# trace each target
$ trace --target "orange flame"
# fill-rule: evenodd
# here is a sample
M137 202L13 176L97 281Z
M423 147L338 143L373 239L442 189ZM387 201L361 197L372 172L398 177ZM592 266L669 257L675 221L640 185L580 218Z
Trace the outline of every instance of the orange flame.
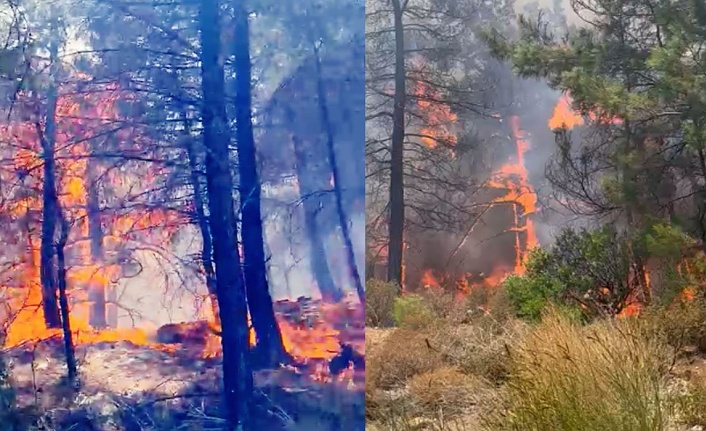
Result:
M457 142L457 138L451 130L451 126L457 121L457 115L452 112L448 104L441 102L440 92L425 82L419 81L415 85L415 95L417 99L417 104L424 122L424 126L420 129L421 140L428 148L433 149L438 147L441 142L447 145L455 145Z
M506 194L496 199L494 204L512 204L514 224L509 230L515 233L515 263L512 273L519 275L524 274L524 259L527 251L536 247L538 242L533 222L527 217L536 212L537 197L529 181L524 162L524 155L529 150L530 144L525 131L521 129L518 116L511 116L509 121L516 147L516 152L514 160L502 166L492 177L488 186L507 190ZM522 233L524 233L525 244L522 246Z

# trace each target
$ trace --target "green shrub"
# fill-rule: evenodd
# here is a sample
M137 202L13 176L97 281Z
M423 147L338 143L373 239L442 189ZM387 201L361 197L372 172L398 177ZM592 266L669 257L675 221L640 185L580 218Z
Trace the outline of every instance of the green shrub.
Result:
M504 282L502 287L507 293L507 297L514 310L517 317L532 321L538 321L543 311L551 302L556 300L562 289L561 285L558 281L547 276L538 275L536 276L511 276Z
M435 316L430 306L425 301L424 297L413 294L407 294L402 296L395 298L392 313L392 317L395 324L400 327L415 328L422 328L427 326L435 320Z
M556 239L554 244L546 250L537 249L530 253L526 263L526 274L519 277L510 277L503 285L518 316L528 319L536 320L547 305L553 303L562 307L577 308L588 318L619 314L636 288L632 271L641 248L636 238L609 227L596 230L564 230Z
M366 282L366 326L373 327L383 327L393 325L392 313L395 300L398 296L399 292L399 286L395 284L373 279Z
M664 431L673 419L669 401L666 397L667 372L670 362L670 349L658 338L646 337L635 319L616 321L604 320L584 327L564 317L549 315L511 351L511 369L505 406L486 418L486 429L493 431L542 431L546 430L579 431L633 430L648 431Z

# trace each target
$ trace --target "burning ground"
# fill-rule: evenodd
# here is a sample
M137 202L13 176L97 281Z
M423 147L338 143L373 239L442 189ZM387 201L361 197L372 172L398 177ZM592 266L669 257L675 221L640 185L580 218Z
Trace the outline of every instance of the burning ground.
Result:
M20 419L37 425L65 429L78 426L82 429L170 429L171 424L202 426L220 426L220 341L208 328L207 321L164 325L157 333L135 330L122 332L113 330L77 332L76 354L79 367L80 390L76 392L67 386L62 337L48 333L41 339L31 339L3 348L3 356L12 387L16 393ZM360 327L362 309L355 305L325 306L318 301L302 298L299 302L281 301L277 303L277 315L287 348L298 365L255 372L259 425L268 429L299 430L314 428L323 430L356 429L363 422L364 354L364 329Z
M221 410L222 369L235 363L222 346L233 326L221 325L217 299L215 270L229 269L239 278L247 279L247 298L239 298L242 338L236 347L255 361L254 428L358 430L363 426L364 312L358 298L349 296L356 261L351 236L340 233L361 211L362 177L342 169L346 189L331 179L334 162L322 157L326 149L311 149L309 136L301 137L299 146L320 156L318 178L303 178L293 167L262 169L262 182L255 172L252 190L262 190L262 209L251 222L216 223L212 203L232 198L245 183L231 183L219 199L206 184L210 167L204 146L218 145L205 139L202 106L211 106L206 83L197 92L200 64L163 48L174 42L158 37L160 24L146 23L123 11L103 10L91 17L91 42L100 47L82 69L53 50L61 37L52 34L50 58L26 59L33 72L31 83L12 94L12 108L4 105L0 137L0 236L5 247L0 257L0 341L7 374L2 373L3 396L14 391L15 399L2 399L0 424L11 423L17 429L142 429L223 426L223 410L234 412L233 402ZM293 240L303 228L300 184L308 180L324 188L306 191L331 197L335 187L345 202L339 212L331 210L314 248L307 235L300 244ZM198 40L197 5L180 5L158 19L177 20L185 41ZM263 315L270 319L269 331L281 336L282 348L277 360L260 360L266 332L259 324ZM233 168L256 165L254 137L249 139L252 163L244 161L242 138L236 151L225 142L221 163L233 153ZM143 58L122 46L104 46L130 39L155 44L141 52L162 52L166 58ZM328 270L331 283L321 283L301 261L303 256ZM218 264L212 242L222 240L235 256ZM165 76L141 75L135 70L162 70L168 64L181 71L165 81ZM336 136L333 151L357 152L351 140ZM347 103L345 113L329 108L330 118L346 123L352 107ZM341 80L329 84L340 93L344 77L330 72L331 60L324 60L324 69ZM226 219L236 218L237 200L223 210ZM298 101L307 100L313 107L314 92L307 87ZM232 241L212 231L224 227L228 236L236 226ZM72 355L79 371L75 382L71 373ZM311 53L289 56L294 64ZM291 131L286 138L294 141L301 130ZM220 176L232 175L227 162ZM326 199L329 210L337 205L335 199ZM175 58L188 59L187 65L176 65ZM142 94L135 88L157 88ZM317 137L310 122L307 131ZM40 81L43 89L30 87Z

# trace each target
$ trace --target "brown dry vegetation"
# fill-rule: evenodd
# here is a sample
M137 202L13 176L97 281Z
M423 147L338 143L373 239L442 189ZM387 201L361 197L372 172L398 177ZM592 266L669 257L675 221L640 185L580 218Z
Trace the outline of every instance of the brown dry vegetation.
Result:
M549 311L539 324L527 324L510 317L502 308L487 315L455 312L445 317L436 317L421 327L412 316L413 326L398 321L398 327L384 329L372 328L367 330L366 401L367 429L378 431L487 431L524 430L602 431L606 430L665 431L699 430L706 426L706 357L703 352L706 329L706 306L696 301L648 311L638 318L600 320L590 324L580 323L556 311Z

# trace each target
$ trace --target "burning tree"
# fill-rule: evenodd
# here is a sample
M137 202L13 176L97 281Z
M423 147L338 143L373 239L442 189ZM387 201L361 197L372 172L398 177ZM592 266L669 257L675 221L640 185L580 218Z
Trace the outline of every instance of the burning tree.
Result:
M368 215L369 247L388 260L386 279L396 281L415 289L418 284L439 287L443 284L466 291L469 283L494 284L509 274L522 272L526 251L534 248L538 241L531 216L537 211L537 197L529 179L525 161L530 141L521 121L511 70L494 60L480 39L481 33L470 30L468 21L489 22L502 31L511 32L511 20L514 14L512 2L497 2L492 5L470 1L452 4L432 2L430 9L412 2L383 5L369 13L370 28L368 64L370 99L376 102L369 115L368 150L369 180L376 188L370 187L369 209L380 212ZM483 248L483 236L502 237L500 251L489 250L473 262L467 259L473 244ZM394 74L392 68L392 53L396 54ZM445 23L443 30L435 26ZM443 278L449 283L438 283Z
M310 298L274 302L266 246L267 204L261 202L262 160L255 144L259 129L258 99L263 98L261 85L251 85L263 69L250 63L250 36L263 47L261 29L276 14L254 19L251 11L260 5L211 2L177 4L173 11L128 1L87 3L89 48L72 54L67 47L74 21L58 19L66 11L59 7L46 17L40 6L33 23L50 24L29 53L30 76L6 110L9 119L3 123L0 215L12 229L5 233L15 248L3 260L2 296L11 307L1 317L8 330L2 346L13 351L62 336L66 343L70 378L76 375L73 345L81 352L96 341L127 341L159 351L180 354L177 345L190 352L195 344L199 359L222 358L226 416L232 427L248 426L252 406L253 374L257 368L273 373L303 375L313 382L351 378L352 366L361 367L360 355L348 344L352 338L362 343L362 312L342 303L323 305ZM194 294L195 310L188 318L201 320L151 327L145 319L126 326L128 308L136 302L122 296L129 278L149 278L141 290L162 298L169 294ZM339 226L347 230L362 177L353 181L348 171L344 183L358 185L358 190L338 189ZM355 153L350 147L328 140L322 148ZM158 274L144 275L162 263L165 292L160 292ZM232 16L236 35L223 31ZM329 106L334 123L344 120ZM43 46L49 47L50 59L43 58ZM181 243L195 240L196 248Z
M654 247L655 232L671 231L670 237L679 238L685 234L700 243L703 238L702 196L703 188L702 151L694 139L699 133L702 116L686 106L701 105L702 91L694 80L703 59L692 48L702 45L702 7L690 2L665 4L655 9L649 1L619 2L608 0L571 3L577 16L592 15L588 28L572 32L560 41L548 33L542 20L521 19L521 42L505 42L499 37L491 37L490 41L499 56L512 59L519 75L544 78L563 94L548 125L556 130L557 152L548 167L547 175L557 198L569 212L601 222L611 221L630 238L638 236L640 245L631 246L631 283L635 288L635 300L641 304L656 302L655 294L664 297L665 270L672 273L675 259L689 261L694 258L693 241L678 241L666 257L664 246Z

